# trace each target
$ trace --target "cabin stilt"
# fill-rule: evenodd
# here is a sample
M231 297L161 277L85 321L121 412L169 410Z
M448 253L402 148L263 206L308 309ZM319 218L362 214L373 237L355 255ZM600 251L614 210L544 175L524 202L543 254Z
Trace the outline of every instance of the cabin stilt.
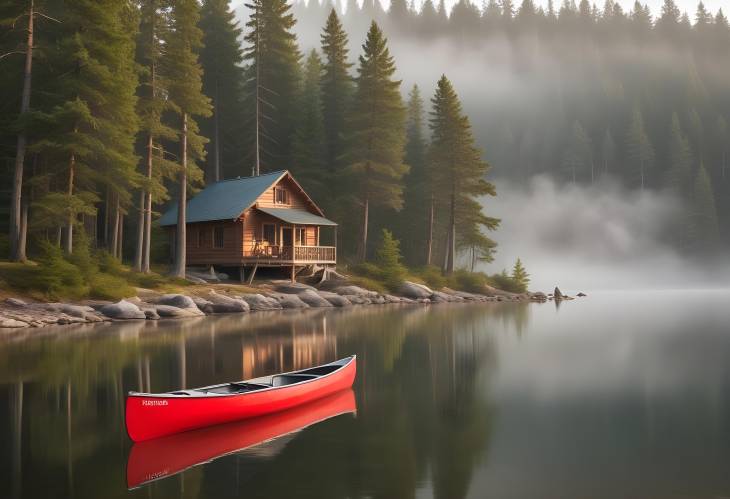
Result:
M248 283L249 285L252 284L256 271L258 267L258 263L256 263L251 271L251 272L248 279Z

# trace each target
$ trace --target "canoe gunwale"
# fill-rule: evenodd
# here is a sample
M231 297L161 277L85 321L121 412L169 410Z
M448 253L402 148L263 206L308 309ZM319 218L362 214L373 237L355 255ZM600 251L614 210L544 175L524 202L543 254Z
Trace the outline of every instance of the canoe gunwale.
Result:
M179 400L192 400L204 398L213 398L243 396L256 393L262 393L276 390L289 388L319 381L328 377L335 375L340 372L352 363L356 361L356 355L353 355L325 364L308 368L265 376L248 380L244 380L213 385L186 390L175 390L170 392L154 393L147 393L132 391L128 391L128 397L151 398L167 398ZM278 376L295 375L310 370L339 364L338 368L328 373L320 375L294 383L277 386L268 386L263 383L257 383L255 381L270 378L273 384L273 378ZM237 384L263 385L265 388L235 393L213 393L202 391ZM183 391L186 393L174 393Z

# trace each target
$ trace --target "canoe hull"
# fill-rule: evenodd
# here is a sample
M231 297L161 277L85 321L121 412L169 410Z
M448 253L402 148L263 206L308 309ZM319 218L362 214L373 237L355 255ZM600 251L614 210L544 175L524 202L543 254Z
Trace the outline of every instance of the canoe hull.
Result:
M129 394L126 403L126 426L129 437L136 442L142 441L214 425L262 416L292 408L327 396L351 387L356 376L356 362L354 356L349 362L330 374L311 380L291 385L270 388L247 393L222 396L184 398L176 396L145 394Z

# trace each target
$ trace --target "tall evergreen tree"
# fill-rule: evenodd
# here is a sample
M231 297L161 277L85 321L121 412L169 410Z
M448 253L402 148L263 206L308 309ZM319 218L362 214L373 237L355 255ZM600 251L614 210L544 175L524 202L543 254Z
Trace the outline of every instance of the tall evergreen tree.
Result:
M451 83L444 75L438 83L436 92L432 100L433 108L430 115L430 126L432 133L432 141L429 153L429 159L435 181L439 188L437 192L438 202L448 214L448 219L445 240L444 271L450 273L454 272L458 239L474 239L463 235L481 231L480 227L495 229L499 221L485 216L481 211L481 205L475 201L476 197L496 194L494 186L484 179L489 167L482 159L480 151L475 147L469 119L463 113L460 101Z
M153 200L159 202L166 200L168 196L164 181L173 178L178 171L176 162L164 156L164 143L174 141L177 135L175 131L162 121L163 114L169 107L167 98L168 86L163 60L163 46L169 31L168 18L163 0L144 0L140 5L140 27L137 39L137 50L136 61L143 70L141 74L137 114L140 119L140 136L139 141L143 150L143 156L141 168L145 179L140 190L136 248L133 268L137 271L150 273L152 213Z
M203 46L199 56L203 71L203 93L211 98L213 109L212 118L201 121L201 131L209 140L205 170L207 180L215 182L225 178L227 173L242 172L244 166L240 162L244 155L243 138L238 125L243 116L247 115L247 110L243 108L243 83L245 75L242 67L243 53L239 39L242 33L227 0L204 0L202 5L200 27L203 32Z
M405 160L410 169L404 180L404 208L400 216L400 224L399 237L402 242L404 257L410 264L419 264L423 262L424 256L423 250L428 244L432 230L433 214L431 198L431 189L426 161L426 142L423 123L424 111L423 100L418 86L414 85L410 91L407 106L407 116ZM426 263L429 259L427 248L426 253Z
M353 81L349 71L352 64L348 62L348 39L336 12L333 8L329 15L321 37L322 52L324 56L323 71L321 82L324 127L326 154L326 166L330 174L335 174L341 165L342 157L345 151L345 116L353 90Z
M350 188L362 211L357 255L360 260L364 260L367 252L370 207L375 206L399 210L402 206L402 179L409 169L403 161L405 111L399 91L400 81L393 79L395 65L387 47L387 41L377 24L373 22L368 32L359 61L355 96L350 114L351 135L348 149L346 174L350 183Z
M686 199L690 198L692 181L693 177L692 172L692 165L693 157L691 148L688 140L682 131L679 119L676 113L673 113L671 120L669 132L668 151L668 167L666 181L668 186Z
M328 191L329 173L325 167L324 134L321 93L320 89L322 69L322 63L316 51L312 50L306 60L304 68L304 83L301 104L300 114L293 142L293 160L291 170L297 174L308 193L318 202L326 206L326 200L331 196Z
M577 120L573 123L571 136L563 158L563 167L568 173L571 179L572 183L576 183L579 173L590 172L592 182L593 180L593 158L591 141L581 123Z
M198 25L200 17L200 7L196 0L175 0L172 5L171 14L171 28L166 47L166 69L169 79L169 98L176 115L180 146L180 161L177 206L177 221L175 241L175 258L172 275L183 278L186 276L186 209L188 184L202 182L202 172L196 163L205 157L204 147L206 139L200 135L195 117L206 117L211 115L210 101L202 92L202 80L203 72L198 55L202 45L203 34Z
M38 215L45 223L64 227L64 247L67 253L72 253L74 228L81 223L79 215L95 216L100 191L105 191L117 224L114 228L115 238L119 231L119 210L128 200L129 188L138 182L135 170L136 159L133 152L134 139L138 124L135 112L137 79L133 56L136 21L129 4L108 0L92 2L82 1L67 4L64 10L64 20L59 30L59 38L49 57L58 71L64 74L63 84L59 85L55 97L57 104L44 118L50 131L34 145L34 150L46 156L50 163L53 186L58 186L37 201ZM116 252L118 248L116 244L111 249Z
M248 30L244 38L248 45L244 52L244 60L248 63L245 108L250 117L247 136L248 143L246 148L255 167L258 153L263 170L287 168L291 160L291 147L294 129L293 117L296 113L300 83L299 62L301 58L293 29L296 21L290 11L292 5L286 0L253 0L248 6L252 11L250 19L246 25Z
M692 195L690 220L692 231L692 236L691 243L696 251L707 251L716 248L719 237L719 232L717 214L713 190L710 177L702 164L701 164L695 176Z
M642 115L640 110L637 105L632 112L625 140L626 165L629 171L629 178L636 179L634 185L638 184L642 190L645 188L647 180L647 172L653 167L654 161L654 149L646 132Z
M617 159L617 150L615 142L609 129L606 129L603 139L601 149L602 170L603 176L613 172Z

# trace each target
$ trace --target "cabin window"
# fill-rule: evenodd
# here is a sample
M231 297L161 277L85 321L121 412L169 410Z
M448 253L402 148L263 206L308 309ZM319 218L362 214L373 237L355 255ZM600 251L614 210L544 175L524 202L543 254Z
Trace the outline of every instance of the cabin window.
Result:
M224 248L224 227L217 226L219 227L214 227L213 242L213 247L219 249Z
M204 227L200 227L198 228L197 239L197 246L199 247L203 247L205 243L205 232L206 232Z
M306 228L304 227L296 227L295 232L295 241L296 245L305 246L307 245L306 238Z
M263 230L262 239L270 245L276 245L276 230L274 224L263 224Z
M274 188L275 204L284 204L289 205L289 192L284 189L277 187Z

